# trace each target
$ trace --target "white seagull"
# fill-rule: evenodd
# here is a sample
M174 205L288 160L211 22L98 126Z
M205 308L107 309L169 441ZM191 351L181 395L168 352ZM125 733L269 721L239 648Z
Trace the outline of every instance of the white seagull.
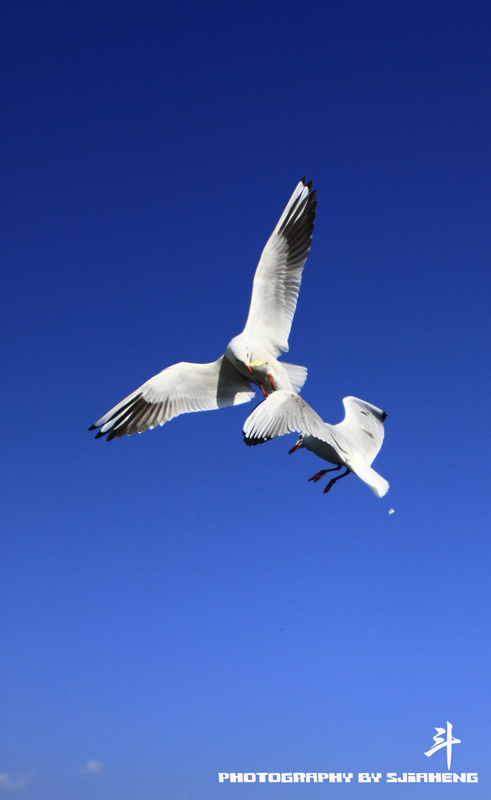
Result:
M217 361L207 364L181 362L163 370L121 401L96 422L89 430L100 428L95 438L107 435L107 441L156 427L183 413L213 409L248 402L255 395L250 383L261 387L265 397L277 390L299 391L307 378L307 368L278 361L277 356L288 351L288 339L297 302L303 268L310 250L316 206L316 191L311 192L312 182L305 184L305 177L296 187L263 251L255 274L248 318L243 332L230 341L223 355Z
M345 419L335 426L325 422L297 393L290 391L277 391L257 406L247 419L244 426L244 439L247 445L255 445L293 431L301 432L296 444L288 453L304 447L330 463L337 464L334 468L321 471L308 480L316 482L328 472L340 470L343 466L347 469L343 474L330 480L324 491L328 492L336 481L352 472L368 485L378 497L383 497L389 489L389 483L370 467L382 445L386 414L379 408L352 396L344 398Z

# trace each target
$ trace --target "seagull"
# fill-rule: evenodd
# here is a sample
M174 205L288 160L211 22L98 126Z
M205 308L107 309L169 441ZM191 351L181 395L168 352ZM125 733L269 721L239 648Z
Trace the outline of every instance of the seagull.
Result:
M336 466L331 469L322 470L308 480L316 482L329 472L335 472L345 467L346 471L337 477L331 479L324 490L326 494L337 481L353 472L370 487L377 497L383 497L389 489L389 483L370 467L382 445L384 434L383 423L387 415L379 408L353 396L344 397L345 419L337 425L327 423L296 393L285 389L269 395L248 417L244 426L244 440L247 445L256 445L293 431L300 432L299 438L289 454L303 447Z
M255 273L248 318L243 332L230 341L223 356L214 362L206 364L181 362L164 369L122 400L88 429L99 429L96 439L107 435L107 441L156 427L183 413L207 410L248 402L255 394L250 383L260 387L265 397L278 390L300 391L307 377L307 368L278 361L277 357L288 350L288 339L297 302L303 268L310 250L314 223L317 191L312 191L312 181L306 184L304 177L297 185L263 251Z

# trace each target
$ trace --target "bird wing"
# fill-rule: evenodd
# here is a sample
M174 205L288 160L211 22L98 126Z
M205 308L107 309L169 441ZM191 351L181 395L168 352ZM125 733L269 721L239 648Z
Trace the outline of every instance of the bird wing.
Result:
M306 185L302 179L295 189L263 251L255 274L250 309L244 332L264 346L268 351L277 356L282 352L288 352L288 339L297 302L303 268L310 250L316 207L316 191L311 191L312 182Z
M95 423L89 430L100 429L95 438L107 435L107 441L156 427L183 413L207 410L248 402L255 394L246 378L242 376L224 356L216 361L208 364L198 364L181 362L165 369L153 377L115 406Z
M341 423L330 427L335 436L338 432L348 439L363 455L369 466L374 460L382 445L384 437L384 427L383 423L387 415L380 409L369 403L354 397L350 396L343 399L346 414L344 419Z
M337 443L333 439L328 427L319 416L298 394L285 390L278 390L269 395L265 400L256 407L246 420L243 431L245 444L254 445L262 443L268 440L294 431L307 433L336 447Z

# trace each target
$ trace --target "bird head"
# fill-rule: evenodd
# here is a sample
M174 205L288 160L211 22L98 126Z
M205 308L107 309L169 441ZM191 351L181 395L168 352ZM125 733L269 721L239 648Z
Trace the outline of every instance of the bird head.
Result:
M298 449L303 447L305 446L303 442L303 433L301 433L295 445L290 449L289 454L291 454Z
M233 338L229 343L226 350L226 354L230 359L231 361L242 365L251 371L249 366L251 359L251 349L246 339L243 334L241 334Z

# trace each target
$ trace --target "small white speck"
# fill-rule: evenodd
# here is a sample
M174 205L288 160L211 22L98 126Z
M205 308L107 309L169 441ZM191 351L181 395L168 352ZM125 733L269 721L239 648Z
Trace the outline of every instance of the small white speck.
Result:
M388 515L390 515L394 513L394 509L390 509L388 513L390 514Z

